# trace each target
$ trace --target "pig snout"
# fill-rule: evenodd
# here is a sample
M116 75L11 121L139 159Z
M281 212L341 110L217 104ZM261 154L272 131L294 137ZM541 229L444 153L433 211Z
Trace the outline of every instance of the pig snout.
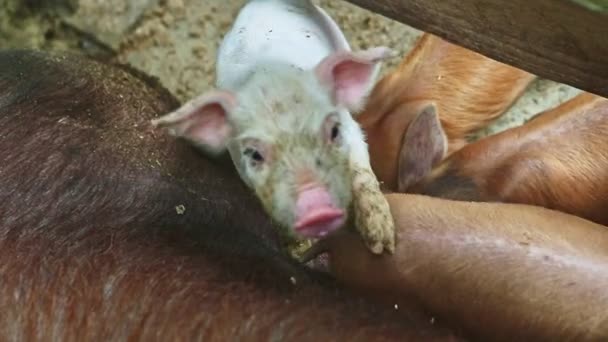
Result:
M341 227L344 223L345 219L345 214L343 210L336 207L335 203L326 187L315 185L298 189L295 210L296 219L295 228L296 233L307 238L317 238L325 236Z

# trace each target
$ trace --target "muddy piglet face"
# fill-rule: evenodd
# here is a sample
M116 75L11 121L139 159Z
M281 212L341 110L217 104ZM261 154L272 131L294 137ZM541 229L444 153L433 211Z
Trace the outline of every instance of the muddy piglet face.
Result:
M194 99L176 111L154 121L153 125L167 128L172 135L185 138L209 153L215 154L228 149L241 177L255 192L267 211L292 237L315 238L324 236L341 227L346 221L351 198L351 169L353 144L362 143L363 136L351 113L361 109L377 75L380 61L393 55L389 49L381 47L358 52L341 51L324 58L314 70L303 70L280 63L261 66L259 71L253 73L237 92L216 90Z
M285 228L288 235L295 237L316 238L321 237L341 227L345 223L351 198L349 155L349 147L343 135L343 125L339 112L330 112L323 115L309 114L307 123L299 122L287 114L279 114L273 125L265 126L266 132L258 138L248 135L237 142L241 152L240 161L242 169L241 175L254 190L269 214ZM281 126L287 128L299 126L297 133L290 129L281 130ZM292 121L291 125L282 125L283 121ZM299 111L302 107L296 105L292 110Z

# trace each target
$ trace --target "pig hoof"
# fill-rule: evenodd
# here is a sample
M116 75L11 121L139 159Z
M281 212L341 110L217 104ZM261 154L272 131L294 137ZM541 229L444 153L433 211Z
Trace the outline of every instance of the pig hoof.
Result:
M387 202L383 195L375 196L369 194L366 198L360 200L356 208L356 225L367 247L375 254L382 254L383 252L394 253L395 247L395 231L394 222Z
M388 202L380 189L380 185L372 171L368 169L359 169L355 168L353 172L353 204L355 225L364 242L370 251L375 254L381 254L386 251L390 254L394 253L395 247L395 226Z

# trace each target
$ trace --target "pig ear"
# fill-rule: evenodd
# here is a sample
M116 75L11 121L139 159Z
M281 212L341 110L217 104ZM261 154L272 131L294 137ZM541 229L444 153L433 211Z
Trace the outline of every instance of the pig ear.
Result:
M227 118L229 114L236 106L236 98L233 93L226 91L212 91L212 92L202 95L186 103L175 111L157 119L152 121L153 126L167 129L170 134L174 136L184 138L199 147L212 154L218 154L224 151L232 129L231 125Z
M439 119L434 104L424 108L415 118L411 123L404 135L403 141L399 155L398 176L398 192L405 192L412 186L424 178L432 169L436 165L442 161L447 151L447 139Z
M370 49L356 52L346 51L340 51L328 56L319 63L315 70L316 75L321 84L329 88L334 102L334 104L343 106L353 112L357 112L362 109L367 96L372 89L379 71L380 63L384 60L395 56L394 52L388 48L384 47L377 47Z

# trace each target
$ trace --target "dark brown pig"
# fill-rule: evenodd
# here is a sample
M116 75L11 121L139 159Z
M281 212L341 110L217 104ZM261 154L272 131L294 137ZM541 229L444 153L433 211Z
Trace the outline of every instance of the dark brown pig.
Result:
M0 340L111 341L224 341L237 340L260 341L362 341L445 340L454 339L451 334L406 308L378 307L346 293L325 278L304 269L279 252L277 236L254 197L242 184L229 163L225 168L208 162L186 144L158 134L148 126L150 119L178 107L176 100L153 80L126 67L111 67L70 55L51 55L28 51L4 51L0 53L0 267Z

